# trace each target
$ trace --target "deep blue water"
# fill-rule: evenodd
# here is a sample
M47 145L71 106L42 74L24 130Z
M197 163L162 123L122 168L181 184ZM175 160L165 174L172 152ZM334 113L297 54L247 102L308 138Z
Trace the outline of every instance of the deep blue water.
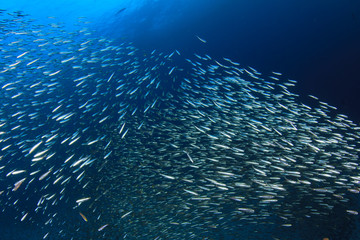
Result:
M360 101L358 93L360 89L358 70L360 69L360 1L313 1L308 3L283 1L244 1L226 0L224 1L197 1L193 3L186 1L173 1L165 4L161 1L149 2L137 10L126 9L119 13L104 17L100 24L99 28L108 35L117 38L128 38L141 48L150 49L159 49L169 52L176 48L184 53L190 54L194 52L205 53L218 57L227 57L246 65L251 66L264 72L278 71L299 82L296 90L304 94L312 94L337 107L344 113L350 116L355 122L360 122L360 112L357 106ZM207 45L203 46L194 36L199 35L207 40ZM127 8L125 4L120 7Z
M0 5L0 9L20 10L43 23L49 21L46 16L55 16L58 22L62 22L70 32L78 17L82 16L92 23L87 26L101 35L120 43L125 40L131 42L141 51L150 52L155 49L160 52L170 53L177 49L183 56L191 56L195 53L206 54L218 59L225 57L239 63L243 66L250 66L265 74L272 71L281 72L287 77L298 81L297 87L293 90L301 95L311 94L338 108L339 112L347 115L358 124L360 120L360 112L358 108L360 84L358 73L360 66L360 2L355 0L298 2L257 0L253 1L227 0L168 1L164 0L150 1L120 1L108 0L76 1L53 1L49 2L39 1L4 0ZM16 223L24 230L24 234L34 230L26 228L26 224ZM68 217L78 223L79 215ZM198 40L196 36L206 40L206 45Z
M265 71L279 71L300 82L297 91L318 96L352 117L356 122L360 122L360 114L356 105L360 102L358 93L360 89L358 71L360 67L360 1L352 0L341 1L333 0L319 0L308 2L275 0L271 1L257 0L253 1L233 0L207 0L189 1L185 0L169 1L115 1L111 0L103 1L98 0L86 1L54 1L50 4L45 1L34 1L30 2L19 0L4 0L0 5L3 8L22 10L37 18L51 15L70 25L76 16L86 16L100 32L116 39L130 39L140 48L170 51L177 49L184 53L203 52L213 56L228 57L243 64ZM203 47L193 35L199 35L207 40L208 44Z
M355 121L360 123L360 112L357 106L360 101L359 93L360 89L358 71L360 67L360 2L356 0L334 1L317 0L309 2L276 0L272 1L258 0L253 1L235 0L204 0L190 1L186 0L168 1L115 1L111 0L103 1L98 0L86 1L54 1L50 4L45 1L41 1L3 0L0 7L15 10L22 10L37 18L43 19L47 16L56 16L58 20L70 27L76 17L85 16L101 34L120 40L127 39L134 42L137 47L144 49L158 49L165 52L170 52L176 49L185 54L206 53L214 57L228 57L245 65L251 66L264 72L278 71L299 82L297 91L306 94L312 94L337 107ZM208 41L205 47L194 36L199 35Z

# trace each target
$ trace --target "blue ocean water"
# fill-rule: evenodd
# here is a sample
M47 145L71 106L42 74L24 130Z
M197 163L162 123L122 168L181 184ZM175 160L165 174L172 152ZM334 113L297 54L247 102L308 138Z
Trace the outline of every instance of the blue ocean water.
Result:
M360 114L356 105L360 102L358 93L360 89L358 82L359 78L357 72L360 67L360 46L360 3L355 0L340 1L332 0L328 1L320 0L307 3L300 2L268 1L203 0L193 1L184 0L168 1L157 0L153 1L142 0L136 1L127 0L121 1L106 0L80 1L57 0L50 3L44 1L11 1L3 0L0 7L11 10L22 10L36 18L45 20L46 16L54 16L70 28L77 17L84 15L101 34L120 40L127 39L142 49L157 49L169 52L177 49L183 53L209 53L213 56L228 57L241 63L261 69L265 72L276 71L283 72L289 77L299 81L298 90L306 94L312 94L337 107L345 114L351 116L354 121L360 122ZM201 36L207 40L208 45L204 46L196 40L195 35Z
M88 22L87 26L98 37L105 37L113 40L113 45L130 42L143 53L144 59L154 50L168 55L177 50L184 58L194 54L207 55L217 59L228 58L245 66L249 66L265 74L269 74L273 71L282 73L288 78L297 80L298 84L294 91L302 96L310 94L318 97L323 101L337 107L339 112L348 115L355 123L360 123L360 113L357 106L360 101L358 93L360 89L359 78L357 73L360 68L360 2L354 0L342 1L315 1L310 3L298 2L271 1L199 0L195 1L183 0L170 1L160 0L119 1L109 0L73 1L67 0L59 1L8 1L0 2L0 8L9 11L21 11L40 24L47 24L54 21L62 24L65 31L71 31L78 28L78 19L82 16ZM7 216L0 216L5 239L41 239L44 235L44 230L38 230L24 222L11 221L7 219L19 218L17 209L6 211ZM58 215L63 217L64 223L56 225L65 228L73 225L82 232L76 232L74 239L92 239L99 226L88 224L84 221L79 223L79 214L73 214L71 209L64 203L55 207L65 211L56 211ZM317 228L304 220L301 226L305 229L310 229L308 234L266 226L255 229L249 225L248 234L244 233L245 239L251 239L251 233L264 231L264 239L272 235L272 232L280 232L281 239L311 239L311 235ZM333 226L349 223L336 223L338 216L334 213L327 221L321 220L321 224ZM125 230L116 232L114 226L109 226L117 235L111 235L111 239L119 239L126 238ZM231 235L218 231L215 239L234 239ZM11 198L30 199L29 205L36 205L37 199L20 195ZM48 221L46 217L38 216L31 219L35 222ZM357 239L358 227L350 239ZM358 216L352 226L353 230L358 224ZM14 168L21 169L21 165L14 164ZM77 196L74 197L67 201L75 201ZM99 178L95 171L93 178ZM106 76L110 76L112 72L106 72ZM41 188L34 186L34 191ZM129 239L137 239L132 235ZM198 37L207 42L199 41ZM119 217L119 213L112 214Z

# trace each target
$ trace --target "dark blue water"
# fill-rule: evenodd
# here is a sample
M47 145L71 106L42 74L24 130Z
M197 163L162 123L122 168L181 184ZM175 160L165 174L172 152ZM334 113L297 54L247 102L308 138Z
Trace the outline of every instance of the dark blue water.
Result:
M360 122L360 112L356 106L360 101L360 88L358 72L360 68L360 2L356 0L339 1L335 0L321 0L306 2L299 1L295 2L276 0L272 1L258 0L253 1L235 0L205 0L191 1L187 0L167 1L121 1L107 0L79 1L75 3L65 0L54 1L50 4L33 0L31 5L27 1L17 0L15 1L2 1L1 8L24 10L36 18L43 19L47 16L54 16L70 28L77 16L85 16L100 33L120 41L126 39L134 42L136 46L142 49L157 49L170 52L176 49L185 54L191 54L195 52L208 54L214 57L228 57L246 66L251 66L263 72L278 71L299 82L297 91L306 94L312 94L339 108L341 112L348 115L356 122ZM195 34L207 40L207 45L203 44L196 39Z
M146 54L155 49L168 54L176 50L186 57L197 53L203 55L207 54L216 59L229 58L245 67L250 66L265 74L272 71L281 72L287 77L298 81L297 87L292 90L302 95L311 94L336 107L355 122L360 123L359 101L360 79L358 73L360 66L360 2L355 0L337 1L312 1L308 3L298 2L257 0L253 1L227 0L168 1L164 0L152 1L102 1L98 0L88 1L79 1L75 4L69 1L55 1L50 4L42 1L34 1L30 4L25 1L6 1L0 4L0 9L20 10L43 23L48 21L47 16L55 16L58 22L63 22L66 29L71 30L78 16L84 16L89 23L89 28L96 31L99 36L105 36L117 42L129 41ZM14 230L12 230L13 223L9 224L10 233L16 234L17 229L22 229L24 239L28 239L37 232L17 220ZM80 226L78 214L66 216ZM302 224L305 229L312 229L306 222ZM14 217L17 213L7 212L9 217ZM206 43L201 42L196 36L206 39ZM328 222L336 221L336 215ZM1 218L2 223L6 224L6 219ZM35 236L44 236L43 232ZM306 238L311 234L303 234ZM73 214L70 208L68 214ZM84 231L84 240L87 236Z
M227 57L244 65L251 66L265 72L278 71L299 82L297 90L303 94L312 94L339 108L341 112L350 116L356 122L360 122L360 112L357 106L360 101L359 92L360 88L358 71L360 67L360 1L313 1L308 3L300 2L276 1L244 1L226 0L224 1L197 1L193 3L186 1L173 1L165 3L161 1L149 2L137 10L127 9L125 4L120 8L121 12L106 16L100 23L99 29L110 36L121 39L126 38L132 41L141 48L149 49L159 49L170 52L176 49L186 54L199 53L205 53L218 58ZM208 44L204 45L196 39L195 34L207 40Z

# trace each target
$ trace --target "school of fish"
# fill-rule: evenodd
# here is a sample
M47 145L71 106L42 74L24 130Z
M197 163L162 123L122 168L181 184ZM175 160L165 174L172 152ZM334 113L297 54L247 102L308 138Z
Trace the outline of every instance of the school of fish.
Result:
M273 72L268 76L226 58L214 60L211 56L195 54L186 58L177 50L167 54L158 51L146 52L126 42L120 43L102 37L87 28L86 19L79 19L77 31L67 32L55 19L49 18L49 24L41 24L22 13L0 10L0 17L0 180L1 219L10 219L16 227L33 226L35 239L295 239L300 229L312 228L313 239L350 239L339 235L334 223L328 228L329 218L351 223L358 217L357 199L360 191L359 150L360 127L328 104L313 96L302 98L291 90L297 81L286 79L281 73ZM202 45L207 41L194 35ZM303 239L311 239L302 231Z

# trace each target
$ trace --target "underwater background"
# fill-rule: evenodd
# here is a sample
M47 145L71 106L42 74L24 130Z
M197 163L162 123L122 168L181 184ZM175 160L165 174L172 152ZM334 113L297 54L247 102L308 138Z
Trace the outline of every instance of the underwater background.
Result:
M47 1L1 0L0 5L0 63L1 107L0 202L2 206L0 217L0 239L293 239L359 239L359 202L360 180L359 154L360 90L360 1L304 1L167 0L61 0Z
M67 27L71 28L76 18L83 16L92 23L92 28L113 39L133 41L139 48L151 50L156 49L164 51L180 50L185 53L210 53L214 56L226 57L267 72L274 71L285 72L290 77L299 81L298 90L321 97L324 101L341 108L342 112L351 116L353 120L360 122L360 114L356 105L360 102L358 93L360 89L358 82L357 70L359 69L360 41L360 3L355 0L338 1L334 0L327 1L321 0L311 2L261 1L208 0L188 1L184 0L168 1L155 0L151 1L142 0L136 1L125 0L119 1L106 0L82 1L36 1L4 0L1 4L2 8L15 11L21 10L35 18L44 21L47 16L54 16ZM198 35L206 39L208 44L203 47L193 36Z

